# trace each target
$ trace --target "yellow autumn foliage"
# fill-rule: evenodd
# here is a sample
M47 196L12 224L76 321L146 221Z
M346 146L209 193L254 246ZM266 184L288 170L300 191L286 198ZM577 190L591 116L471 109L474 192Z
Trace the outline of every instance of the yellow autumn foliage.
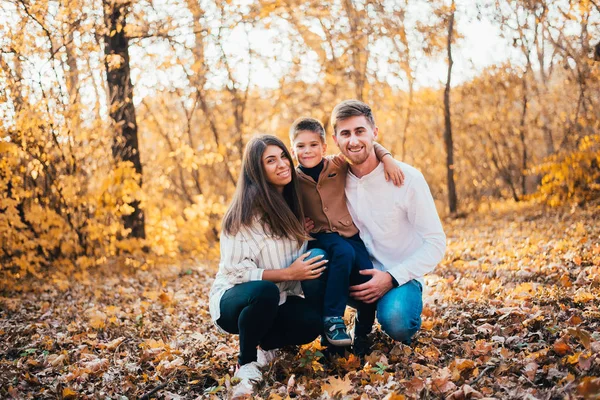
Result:
M327 2L320 4L260 0L249 5L242 2L176 2L158 12L145 3L133 2L126 19L109 28L100 16L106 10L87 0L67 0L56 3L44 1L5 3L11 18L0 19L2 53L0 62L0 282L9 285L28 276L51 274L51 282L68 289L71 278L86 280L86 271L104 264L138 269L218 257L220 222L233 193L245 143L256 133L275 133L287 142L287 130L296 117L309 114L326 124L330 153L336 152L329 119L332 107L343 98L360 98L372 105L381 143L399 159L423 171L442 216L448 194L442 86L432 65L446 58L448 13L457 12L453 53L460 57L468 38L465 30L468 11L458 4L455 10L440 2ZM600 197L600 69L590 55L600 21L597 6L587 0L574 7L568 2L505 2L481 11L502 34L507 49L515 50L487 67L472 71L454 70L451 105L455 179L460 211L483 209L502 212L504 199L537 201L553 205L582 205ZM110 98L106 75L128 64L130 73L133 95L120 102ZM135 127L142 169L116 156L120 129ZM117 53L105 54L104 36L114 37L123 32L129 37L130 60ZM132 238L123 218L136 215L137 208L145 215L145 239ZM118 121L111 116L131 101L136 113ZM243 55L232 50L231 42L252 44ZM560 37L531 39L537 32L562 32ZM531 291L519 290L514 298L533 296ZM485 291L498 290L492 279ZM257 31L269 40L255 41ZM518 15L523 25L511 24Z
M531 173L543 175L536 197L553 206L561 205L566 201L577 203L584 202L598 197L600 193L600 134L583 136L579 141L577 149L571 152L562 152L551 156L543 163L531 169Z

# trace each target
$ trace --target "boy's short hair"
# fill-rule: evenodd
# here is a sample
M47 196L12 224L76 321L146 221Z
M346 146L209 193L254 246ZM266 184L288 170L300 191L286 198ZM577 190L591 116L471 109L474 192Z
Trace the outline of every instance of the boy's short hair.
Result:
M351 99L349 100L345 100L337 104L334 108L331 115L331 123L334 131L333 134L337 135L337 123L339 122L355 116L364 116L367 120L371 127L375 128L375 121L370 107L365 103L358 100Z
M318 134L322 142L325 143L326 139L324 127L321 122L316 119L309 117L300 117L294 121L290 128L289 132L290 140L292 145L297 136L299 132L304 131L309 131Z

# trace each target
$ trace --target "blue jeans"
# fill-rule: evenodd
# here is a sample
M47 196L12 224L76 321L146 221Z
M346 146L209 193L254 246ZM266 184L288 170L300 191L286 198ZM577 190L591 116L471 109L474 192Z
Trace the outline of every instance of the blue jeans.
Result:
M377 305L377 318L383 331L393 339L409 345L413 335L420 329L421 323L421 314L423 306L422 297L422 285L416 280L411 280L405 284L391 290L378 300Z
M326 276L327 268L321 277L314 279L301 281L301 285L305 298L309 303L311 308L317 311L322 318L322 308L326 285ZM310 255L306 259L306 260L323 254L321 260L325 260L329 258L328 253L322 249L313 247L310 251ZM326 268L329 264L325 264Z
M326 272L322 277L326 282L323 304L323 317L336 317L343 316L349 297L349 286L364 283L369 280L371 276L360 275L358 271L373 268L368 252L358 234L351 237L343 237L336 233L328 233L323 232L312 235L317 240L309 242L309 247L315 246L326 251L329 258ZM374 318L374 308L372 312Z

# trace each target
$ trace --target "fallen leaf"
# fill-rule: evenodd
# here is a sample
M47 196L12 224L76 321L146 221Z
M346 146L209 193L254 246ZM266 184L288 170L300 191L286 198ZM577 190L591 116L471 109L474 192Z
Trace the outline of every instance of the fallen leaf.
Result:
M476 399L480 399L484 397L484 396L481 392L477 391L470 386L466 384L448 396L445 400L457 400Z
M581 352L578 352L566 358L566 362L569 364L576 364L579 362L579 358L581 354Z
M421 328L424 330L432 330L435 325L435 322L432 320L429 319L422 321Z
M486 323L482 325L477 327L477 332L481 333L488 334L492 333L494 330L494 326L488 323Z
M592 360L591 354L585 354L581 353L578 360L578 365L581 370L583 371L587 371L591 368Z
M18 392L13 386L9 386L8 388L8 392L10 396L14 399L19 399L19 397L20 397Z
M406 398L403 394L395 393L390 393L384 397L383 400L405 400Z
M356 370L360 368L360 358L358 357L353 354L349 354L348 358L343 358L343 357L338 359L338 364L344 369L348 371L352 370Z
M455 389L456 385L450 380L451 374L448 368L444 368L439 370L437 376L431 379L431 384L433 389L437 392L444 394Z
M326 384L322 388L323 392L327 392L330 396L334 396L339 393L343 396L353 389L353 385L350 379L349 380L347 376L342 379L333 377L328 379Z
M538 364L535 362L531 362L524 366L523 371L526 377L531 381L533 381L537 372L538 368Z
M589 350L591 345L592 339L591 334L588 332L582 329L574 328L570 328L569 330L568 328L568 333L577 338L580 340L585 349Z
M158 297L160 301L163 305L167 305L167 304L171 303L172 299L170 295L168 293L162 292Z
M292 374L288 380L287 385L287 391L288 393L292 392L294 388L296 383L295 378L295 374Z
M485 355L489 354L492 350L493 348L493 344L489 343L482 339L483 340L477 340L475 344L475 348L473 350L473 354L478 355Z
M440 359L438 358L442 355L440 351L437 347L432 345L424 349L423 353L422 353L425 358L429 360L429 362L435 362Z
M577 303L585 303L593 301L595 297L592 293L584 289L585 288L580 288L575 292L575 296L573 297L573 301Z
M72 389L67 387L63 389L62 394L63 399L67 400L76 398L77 396L77 392L76 392Z
M98 358L93 360L87 361L81 363L81 367L85 369L89 373L95 374L104 370L109 367L109 360L105 359Z
M417 395L425 388L425 384L424 380L420 378L415 376L409 381L405 383L407 390L410 395Z
M51 354L53 355L49 355L47 361L51 366L56 367L64 364L66 360L66 356L63 354L58 355L56 354Z
M577 386L577 390L579 394L583 396L587 399L597 399L600 392L600 378L594 377L584 377L581 383Z
M92 310L94 309L90 310L89 310L85 313L89 320L89 323L92 328L97 329L102 329L105 327L107 316L106 314L98 310Z
M120 337L115 339L108 343L99 343L96 345L98 348L105 349L111 351L117 348L125 339L125 337Z
M553 346L553 350L558 354L560 355L564 355L570 352L571 348L563 339L559 339L561 340L556 341Z

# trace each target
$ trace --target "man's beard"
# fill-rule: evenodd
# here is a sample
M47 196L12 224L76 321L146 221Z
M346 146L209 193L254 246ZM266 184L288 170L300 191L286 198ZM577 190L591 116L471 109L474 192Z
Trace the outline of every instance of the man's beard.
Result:
M372 151L373 146L365 145L364 149L357 153L352 153L347 149L343 153L348 162L352 165L358 165L364 163L369 157Z

